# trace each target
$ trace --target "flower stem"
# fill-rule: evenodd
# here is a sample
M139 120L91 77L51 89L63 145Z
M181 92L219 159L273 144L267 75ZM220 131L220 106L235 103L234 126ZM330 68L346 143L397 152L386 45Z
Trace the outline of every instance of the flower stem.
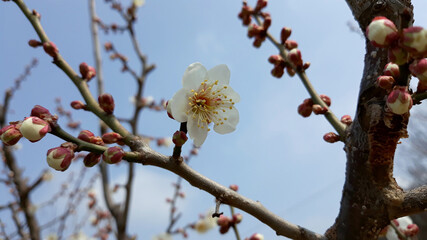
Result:
M236 224L233 224L232 227L236 237L236 240L241 240L239 232ZM233 217L235 213L234 208L235 207L230 206L231 217L232 215Z

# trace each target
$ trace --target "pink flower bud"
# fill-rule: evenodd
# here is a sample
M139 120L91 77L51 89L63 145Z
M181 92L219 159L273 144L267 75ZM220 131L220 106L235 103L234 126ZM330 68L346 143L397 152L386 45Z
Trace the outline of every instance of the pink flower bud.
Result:
M72 101L70 105L71 105L72 108L77 110L82 109L86 109L87 106L81 101L75 100L77 101Z
M394 113L399 115L407 113L412 106L412 98L408 91L408 88L405 86L395 86L392 92L388 95L386 104L390 111Z
M389 62L389 63L385 65L385 67L383 71L384 75L389 76L391 76L395 78L399 77L400 74L399 65L396 64L392 62Z
M330 97L329 97L326 95L322 94L318 96L320 97L320 98L328 107L331 106L331 101Z
M256 233L252 235L249 239L250 240L264 240L264 236L258 233Z
M392 88L395 83L395 81L393 77L391 76L379 76L376 82L378 86L384 89L392 89Z
M57 58L59 50L58 49L54 43L52 42L46 42L44 43L43 44L43 48L46 53L50 56L54 58Z
M78 138L78 139L82 140L86 142L91 142L91 140L94 136L94 135L91 131L87 130L83 130L79 133Z
M43 45L41 42L34 39L32 39L28 41L29 46L30 46L34 48L38 47Z
M346 125L350 125L352 122L352 120L351 116L347 115L346 115L342 116L342 117L340 121Z
M291 50L298 47L298 43L296 41L292 40L286 40L284 46L285 44L285 48L289 50Z
M313 113L317 115L322 114L324 114L329 110L325 107L323 107L317 104L315 104L311 107L313 108Z
M417 224L409 224L405 230L403 231L406 237L407 236L412 237L417 235L419 231L419 226L418 228Z
M288 75L292 77L293 76L294 76L296 72L295 73L295 69L294 71L293 68L289 66L286 67L286 68Z
M291 50L290 50L288 54L288 59L294 66L298 67L302 67L303 63L301 53L299 49L295 48Z
M373 45L377 47L385 47L391 45L398 37L398 31L394 23L385 17L379 16L380 17L375 17L369 25L366 30L366 35Z
M114 111L115 105L114 100L112 96L113 95L107 94L109 93L104 93L98 97L98 101L101 108L108 114L112 114Z
M99 163L99 162L101 158L101 154L92 153L88 153L90 154L87 154L84 158L83 162L86 167L92 167L98 163Z
M110 133L106 133L102 135L102 141L103 139L104 143L109 144L117 143L118 141L122 141L123 137L119 134L115 132L108 132Z
M303 69L305 70L309 68L311 64L310 62L305 62L303 65Z
M261 27L255 24L251 24L248 28L248 32L247 34L249 38L251 38L260 34L261 34L261 31L262 33L264 29Z
M35 105L31 111L31 116L37 117L44 120L49 119L52 117L52 116L48 109L45 108L39 105Z
M388 49L388 57L389 61L395 63L399 65L402 65L408 62L409 56L408 52L403 49L399 47L392 47Z
M217 220L217 224L220 226L226 226L230 225L231 220L230 218L223 215L221 215Z
M107 149L103 154L103 161L109 164L113 164L117 163L121 161L125 153L120 147L116 146L115 146Z
M94 67L90 66L84 62L79 65L79 69L82 77L82 79L84 79L88 81L92 79L92 78L96 76L96 71Z
M423 27L418 27L414 26L416 27L411 27L404 29L403 30L403 36L401 39L401 44L403 48L404 48L411 53L417 56L427 57L427 30L422 28Z
M301 116L305 117L309 117L311 114L313 110L313 104L310 105L308 104L303 103L298 106L298 112Z
M238 185L234 184L231 184L229 187L230 189L237 192L239 188Z
M16 144L22 137L22 135L16 125L10 125L3 127L0 131L0 138L2 142L6 145L11 146Z
M45 121L37 117L27 117L22 123L20 129L20 131L25 138L32 142L36 142L42 139L47 133L51 131L49 124Z
M332 132L328 132L330 133L326 133L323 137L324 140L329 143L334 143L340 141L340 136Z
M243 218L242 214L238 213L236 215L235 213L232 217L232 221L235 225L236 224L240 223L243 219Z
M427 83L427 58L423 58L425 59L415 60L411 65L410 63L409 69L414 76L415 76L421 81L425 83Z
M175 145L179 147L184 145L185 143L188 139L188 138L185 132L181 131L177 131L173 134L172 141Z
M284 44L285 44L286 40L290 37L292 31L291 28L285 27L283 27L281 31L281 43Z
M57 147L49 150L48 149L47 156L47 162L50 167L58 171L64 171L70 166L71 162L74 157L74 151L69 148L61 147Z
M281 78L283 76L284 72L284 67L278 65L274 65L276 66L271 70L272 77L273 76L277 78Z
M268 59L269 62L276 65L276 64L280 64L285 61L283 59L280 55L271 55Z

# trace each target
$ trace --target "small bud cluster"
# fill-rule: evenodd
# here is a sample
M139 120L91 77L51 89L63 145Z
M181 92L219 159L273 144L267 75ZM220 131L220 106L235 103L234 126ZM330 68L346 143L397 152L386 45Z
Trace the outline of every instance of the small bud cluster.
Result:
M375 47L388 48L388 58L390 62L385 67L382 76L377 77L377 85L387 91L389 95L387 98L387 110L399 115L407 113L410 109L412 105L412 99L406 86L400 86L396 85L396 80L399 76L399 66L409 63L409 69L413 76L417 77L419 80L417 92L423 92L427 90L427 29L420 27L414 26L398 30L394 23L385 17L380 16L374 18L366 30L366 36Z
M238 224L243 220L243 216L239 213L235 214L230 218L226 216L222 215L217 219L217 223L220 228L219 227L219 232L222 234L224 234L228 232L230 228Z
M318 104L314 104L313 100L309 98L303 101L303 103L298 106L298 112L301 116L305 117L309 117L310 116L312 112L317 115L324 114L329 111L327 107L322 107L322 106ZM331 104L331 98L326 95L321 94L320 96L319 94L320 99L329 107Z
M183 146L188 139L188 138L185 132L181 131L176 131L173 135L172 140L175 145L176 146L180 147Z

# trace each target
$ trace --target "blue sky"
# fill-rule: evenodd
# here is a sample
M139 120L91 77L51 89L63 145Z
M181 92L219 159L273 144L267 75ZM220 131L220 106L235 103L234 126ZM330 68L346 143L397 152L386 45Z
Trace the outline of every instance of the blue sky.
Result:
M191 167L223 185L238 184L240 193L263 204L269 209L289 221L322 233L333 223L338 211L344 177L345 159L342 143L330 144L322 140L323 134L334 130L321 116L302 117L297 114L296 108L308 95L298 79L285 76L278 80L269 74L272 66L267 60L269 56L278 52L266 41L260 49L253 48L237 15L241 7L241 1L196 1L148 0L140 10L136 31L139 42L150 63L155 63L157 67L149 76L145 91L146 96L152 95L156 100L169 98L181 88L181 79L187 65L199 61L209 69L219 64L227 64L231 72L230 86L241 95L241 101L236 106L240 113L240 122L235 132L225 135L210 133L198 156L191 161ZM267 10L272 16L271 34L278 36L283 26L291 27L293 31L291 39L298 41L304 60L312 63L307 73L318 92L332 98L332 109L338 117L347 114L354 116L360 79L363 67L364 39L348 29L347 22L356 24L345 2L336 0L312 1L287 0L283 1L270 1ZM8 121L24 119L36 103L55 111L54 99L60 96L65 104L81 98L69 79L51 63L51 59L42 50L28 47L26 42L37 35L13 2L2 2L0 9L0 56L1 100L4 91L22 71L24 66L34 57L39 58L39 64L12 100ZM82 61L93 64L88 18L87 1L46 0L41 2L26 1L29 7L41 13L43 27L52 41L56 43L62 55L75 70ZM173 174L150 166L137 166L129 233L136 233L140 239L146 239L166 229L168 207L163 199L172 195L171 183L177 179ZM105 89L116 98L116 116L127 117L134 111L128 97L134 93L136 84L128 75L121 73L119 63L110 61L103 51ZM40 170L46 168L45 155L47 150L62 143L56 137L50 136L35 144L21 140L23 148L16 153L28 176L37 176ZM215 205L213 197L184 183L184 190L188 197L178 206L184 213L180 223L186 224ZM143 112L139 127L142 134L158 137L171 136L180 125L163 114L148 110ZM279 239L272 230L245 213L243 222L239 226L242 236L248 237L255 232L260 232L268 239ZM138 63L127 35L101 35L101 42L112 41L119 51L128 56L130 65L137 69ZM73 116L82 121L84 129L96 131L97 121L91 113L74 111ZM55 181L40 189L34 199L43 201L67 174L55 173ZM427 26L427 16L420 9L427 9L427 1L414 0L416 25ZM102 1L98 1L98 16L107 23L121 20ZM192 239L219 239L216 230L206 235L191 234ZM124 180L123 169L114 167L113 176L117 181ZM397 168L398 179L404 182L404 171ZM165 154L171 154L172 149L157 149ZM221 239L234 239L233 233L229 233ZM79 171L79 163L74 163L71 170ZM49 209L45 213L54 214L56 209ZM8 219L0 213L0 218L7 223ZM228 214L228 208L223 205L223 211ZM7 190L0 187L0 195Z

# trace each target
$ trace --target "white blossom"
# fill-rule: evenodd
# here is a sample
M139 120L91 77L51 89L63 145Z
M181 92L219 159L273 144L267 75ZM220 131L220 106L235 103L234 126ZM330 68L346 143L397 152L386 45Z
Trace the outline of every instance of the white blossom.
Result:
M217 133L224 134L234 131L239 120L239 114L234 104L240 101L240 96L229 86L230 72L227 66L223 64L216 66L208 71L201 63L192 63L186 70L182 80L183 88L176 93L169 102L171 113L175 120L182 122L187 122L187 128L190 138L194 140L194 145L198 147L202 145L205 140L210 129L210 124L213 123L213 128Z

